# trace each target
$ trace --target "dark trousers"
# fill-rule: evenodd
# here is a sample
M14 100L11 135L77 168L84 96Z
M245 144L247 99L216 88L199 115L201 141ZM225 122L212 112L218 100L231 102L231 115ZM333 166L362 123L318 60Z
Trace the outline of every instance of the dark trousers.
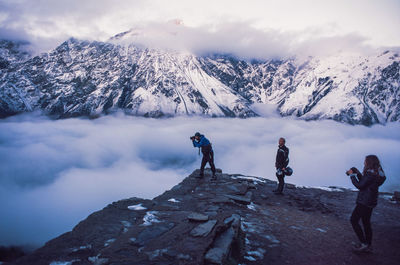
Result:
M284 179L284 175L282 171L282 174L280 174L276 173L276 174L278 181L278 186L276 191L280 193L284 192L283 191L284 185L285 184Z
M361 204L357 204L351 216L351 223L354 230L361 243L367 244L370 245L372 241L372 234L371 223L370 221L373 208L368 207ZM364 232L362 229L359 223L359 222L361 218L364 230Z
M203 175L204 173L204 167L208 161L214 176L216 171L214 163L214 154L210 144L209 146L206 146L202 147L202 152L203 156L200 169L200 175Z

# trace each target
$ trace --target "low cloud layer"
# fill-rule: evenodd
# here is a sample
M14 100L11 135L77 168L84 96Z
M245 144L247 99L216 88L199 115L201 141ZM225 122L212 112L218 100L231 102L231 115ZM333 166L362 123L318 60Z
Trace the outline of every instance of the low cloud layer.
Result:
M319 121L311 122L275 117L270 110L265 109L266 118L236 119L221 118L211 119L181 117L170 119L148 119L119 115L103 117L95 120L73 119L55 121L29 115L9 118L0 122L0 205L3 217L0 221L0 244L41 244L49 239L69 230L79 221L92 212L100 209L113 201L131 197L151 198L174 186L195 169L199 167L200 158L188 138L197 131L204 133L213 143L216 166L229 173L238 173L274 179L274 163L278 137L286 137L290 153L290 165L294 170L294 175L287 178L288 182L308 186L341 186L351 188L350 179L343 173L351 166L362 168L364 156L376 153L381 160L388 179L380 190L391 191L400 189L399 165L400 145L399 124L377 125L370 128L359 126L351 126L331 121Z

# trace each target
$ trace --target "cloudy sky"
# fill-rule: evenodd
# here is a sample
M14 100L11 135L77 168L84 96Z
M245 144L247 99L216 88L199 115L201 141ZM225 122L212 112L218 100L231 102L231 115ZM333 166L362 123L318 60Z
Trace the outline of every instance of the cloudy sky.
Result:
M241 1L221 0L217 1L159 0L25 0L0 0L0 38L26 39L32 42L40 50L50 49L70 36L86 39L106 40L118 33L132 29L140 29L142 34L146 32L148 36L136 41L153 44L166 44L201 52L211 49L220 49L229 52L240 53L246 50L260 50L265 53L282 55L288 52L309 52L321 47L330 48L366 50L366 47L400 46L400 35L398 31L400 24L400 0L326 0L322 1L310 0L255 0ZM149 32L154 33L149 38ZM255 52L254 57L260 55Z

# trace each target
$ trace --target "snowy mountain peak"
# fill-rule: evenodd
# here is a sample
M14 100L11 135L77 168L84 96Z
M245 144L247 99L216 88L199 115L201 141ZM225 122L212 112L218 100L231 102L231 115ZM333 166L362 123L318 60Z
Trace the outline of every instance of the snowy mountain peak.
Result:
M332 119L353 124L359 123L367 125L400 120L399 92L400 82L400 59L398 51L394 50L377 52L369 55L349 54L344 53L322 58L293 58L285 60L247 61L227 55L196 56L190 53L141 47L130 44L120 45L112 41L107 43L101 42L84 41L71 38L52 51L32 58L13 52L12 47L5 45L0 46L0 60L9 62L0 69L0 115L4 117L25 111L42 110L46 113L57 117L92 116L115 111L121 109L129 114L155 117L181 115L193 115L243 117L249 117L257 115L251 107L252 103L275 104L282 115L292 115L305 119ZM129 31L115 36L118 41L137 32Z

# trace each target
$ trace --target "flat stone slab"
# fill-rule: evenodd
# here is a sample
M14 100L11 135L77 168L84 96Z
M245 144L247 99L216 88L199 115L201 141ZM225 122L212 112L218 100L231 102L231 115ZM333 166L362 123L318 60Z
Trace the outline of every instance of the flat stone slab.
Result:
M248 185L246 184L232 184L234 185L229 185L228 188L234 192L234 193L238 195L242 195L246 194L246 193L248 189Z
M240 203L245 204L250 204L251 202L251 198L246 196L230 195L224 195L228 198Z
M212 264L222 264L222 262L224 258L224 251L219 248L212 248L206 253L205 258L206 261Z
M136 245L143 246L149 241L160 236L174 227L174 223L169 223L171 224L164 225L150 226L142 231L143 232L140 232L136 239L137 240L132 241L131 239L131 242Z
M228 198L225 196L218 196L209 200L211 201L209 202L216 203L228 203L230 202L229 198Z
M399 201L400 201L400 192L398 191L394 191L393 199Z
M231 225L224 232L217 236L213 244L212 248L208 250L205 256L206 261L212 264L224 264L229 254L232 244L235 239L239 235L240 223L240 215L234 214L230 217L225 219L223 223Z
M195 227L190 233L191 236L198 237L206 237L212 230L216 224L217 222L217 220L209 220L208 222L201 224Z
M189 221L193 221L202 222L208 221L209 218L208 215L203 214L199 213L190 213L188 217Z

